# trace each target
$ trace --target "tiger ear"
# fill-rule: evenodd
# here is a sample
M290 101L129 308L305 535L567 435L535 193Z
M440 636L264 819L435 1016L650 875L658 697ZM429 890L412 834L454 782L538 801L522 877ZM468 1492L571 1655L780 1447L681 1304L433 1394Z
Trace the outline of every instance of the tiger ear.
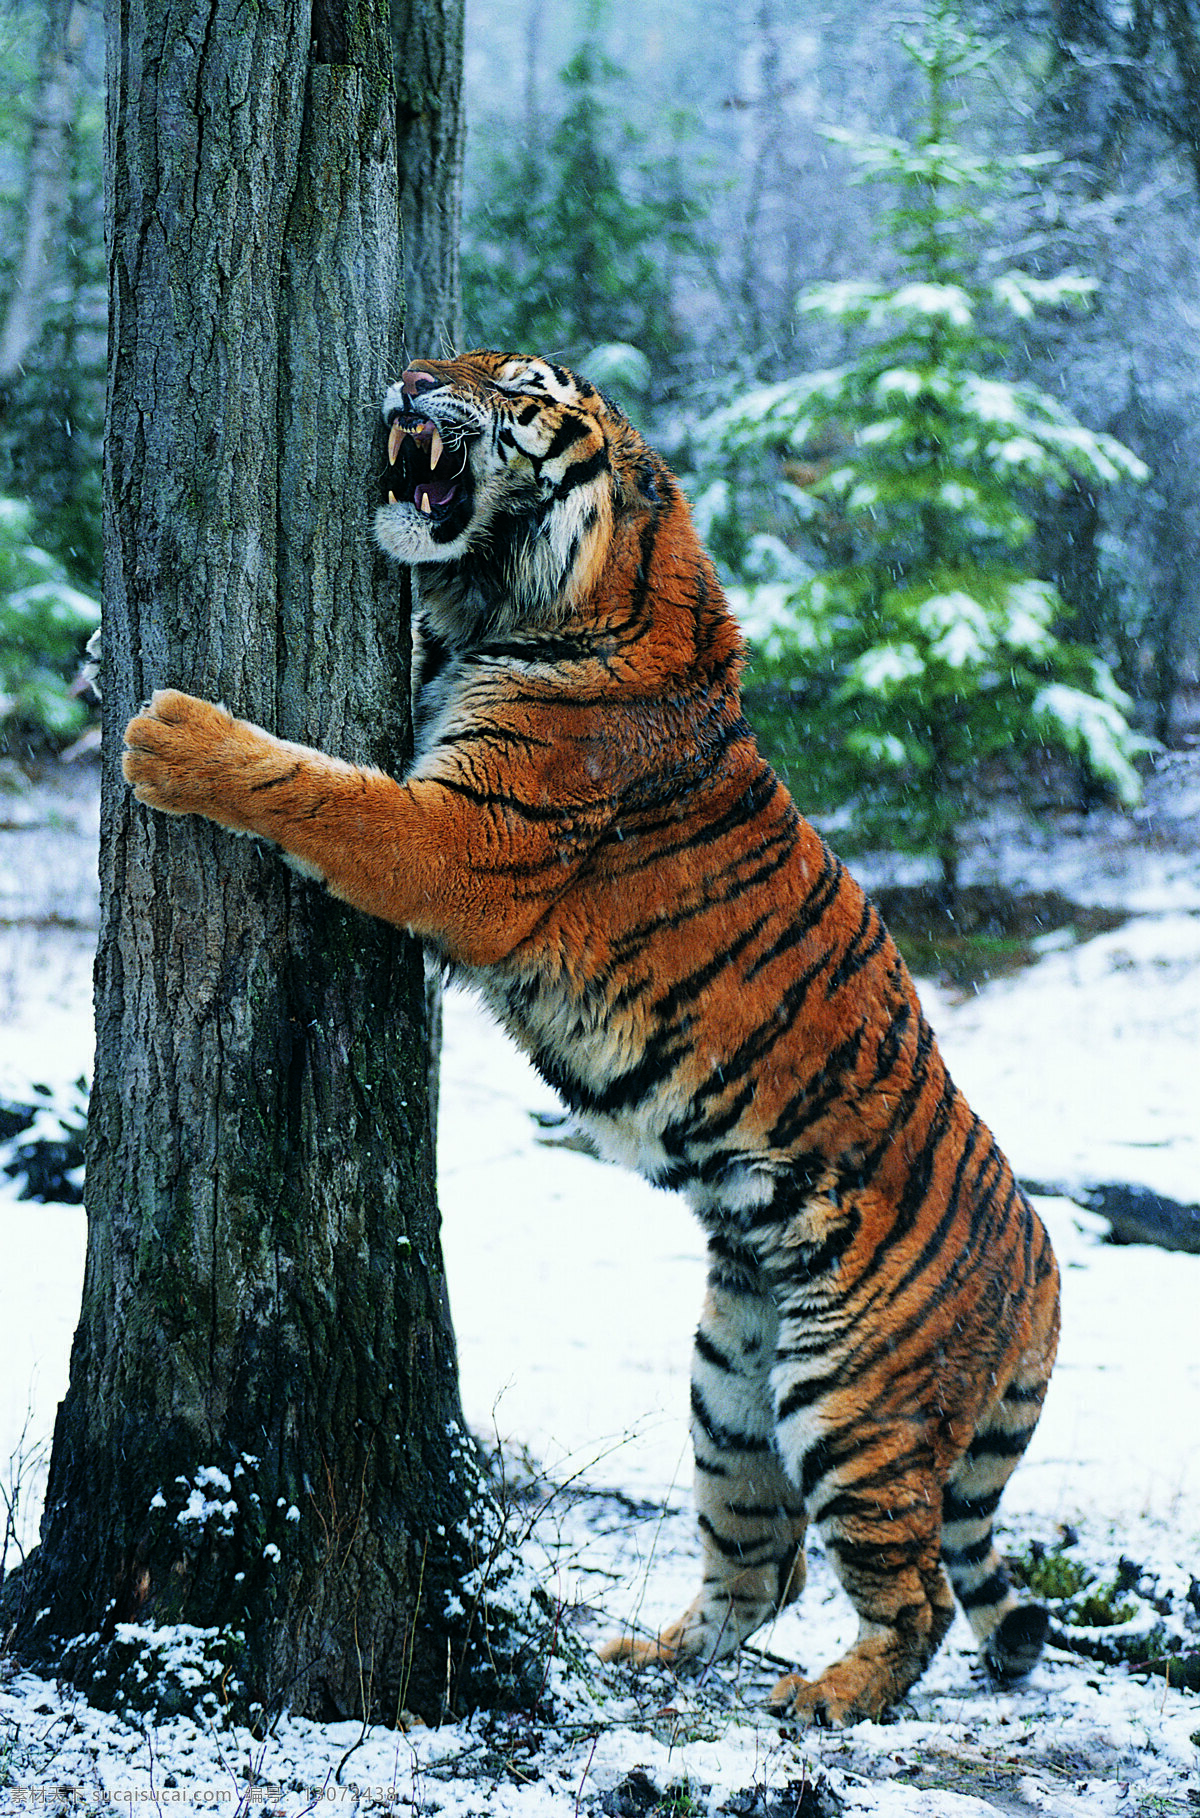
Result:
M638 471L637 480L639 490L648 501L655 504L662 502L662 495L657 484L655 472L650 463L646 462L642 464Z
M645 504L658 505L663 502L664 495L659 483L659 477L650 461L644 459L634 462L620 474L621 492L625 506L633 508L644 508Z

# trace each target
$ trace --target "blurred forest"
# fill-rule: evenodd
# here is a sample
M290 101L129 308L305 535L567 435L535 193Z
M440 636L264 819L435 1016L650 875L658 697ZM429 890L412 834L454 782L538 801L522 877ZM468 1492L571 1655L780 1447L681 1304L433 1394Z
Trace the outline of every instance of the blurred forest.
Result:
M687 0L467 0L467 143L461 258L466 342L557 354L606 388L678 468L752 637L751 709L806 806L839 817L839 839L897 824L953 878L954 842L928 804L949 795L973 812L994 788L1036 805L1133 800L1130 763L1190 736L1196 723L1200 509L1200 0L824 1L746 0L716 9ZM103 24L96 0L0 0L0 635L0 738L15 756L75 735L82 710L48 701L46 675L68 680L95 615L101 573L101 441L104 405ZM1012 420L989 439L962 400L1003 384ZM939 727L957 720L978 762L929 755ZM931 75L930 32L946 52ZM955 434L935 419L950 397Z
M69 689L87 638L98 623L102 544L101 514L107 299L103 220L104 47L102 9L68 0L0 0L0 751L16 758L72 739L84 729L86 707Z
M830 493L831 468L862 456L868 413L771 413L771 387L869 361L871 334L843 311L808 307L816 288L844 281L900 287L918 274L896 231L908 172L877 153L932 140L930 82L910 43L939 19L982 53L949 72L941 130L969 160L1006 166L1006 181L983 182L967 223L947 188L944 229L961 254L952 280L981 288L1017 271L1050 305L977 321L976 371L1031 390L1080 425L1120 440L1145 469L1009 472L1007 492L1028 533L1009 561L1056 592L1055 633L1108 665L1137 731L1169 745L1187 735L1195 714L1197 627L1197 266L1200 249L1200 8L1190 0L1016 0L922 6L886 0L798 9L783 0L751 0L718 10L669 0L556 7L547 0L519 0L469 13L467 81L470 129L463 255L467 338L553 349L609 388L680 470L754 641L750 707L807 809L844 807L838 839L879 820L869 809L885 746L863 740L857 775L822 749L821 710L847 706L846 676L804 661L816 577L862 559L883 515L873 503L855 521ZM996 785L1087 806L1107 790L1096 766L1027 758L1022 779L1010 763ZM963 508L958 541L993 540L979 513ZM760 422L758 441L729 433L740 405ZM933 768L898 779L928 801ZM900 365L928 371L929 342ZM913 843L937 846L918 812ZM1098 697L1119 700L1101 677ZM1126 758L1137 743L1116 734Z

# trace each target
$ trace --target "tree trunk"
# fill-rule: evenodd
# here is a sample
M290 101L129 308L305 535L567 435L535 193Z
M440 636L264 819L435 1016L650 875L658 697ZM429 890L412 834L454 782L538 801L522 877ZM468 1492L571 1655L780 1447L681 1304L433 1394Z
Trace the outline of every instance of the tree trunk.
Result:
M400 198L404 311L403 344L408 357L436 356L446 347L457 351L463 338L459 254L465 125L462 97L464 0L388 0L396 103L397 160ZM431 955L425 966L425 998L429 1056L427 1088L431 1137L435 1150L443 1021L441 964ZM412 611L412 571L407 567L399 572L406 614Z
M1104 0L1052 0L1050 20L1051 50L1050 130L1054 141L1064 157L1096 171L1102 170L1107 162L1108 145L1116 125L1116 94L1098 74L1115 54L1114 37Z
M739 279L740 325L746 344L757 352L767 340L766 315L769 306L764 274L762 219L765 201L773 186L772 179L777 169L784 132L779 23L774 0L762 0L755 12L753 50L757 63L758 92L751 103L753 142L739 241Z
M276 0L248 15L237 0L109 0L108 205L111 269L106 521L102 926L96 978L97 1050L88 1157L89 1242L83 1308L56 1430L40 1547L4 1594L21 1658L60 1669L104 1702L268 1715L283 1705L318 1717L422 1715L520 1693L527 1637L483 1625L479 1587L500 1540L462 1424L442 1274L427 1105L421 957L414 943L334 902L254 844L140 810L119 775L124 720L156 685L175 683L352 760L398 768L408 739L407 628L399 587L371 541L375 481L384 466L378 400L398 366L397 188L390 48L383 0ZM199 1687L167 1664L183 1624Z
M462 106L463 0L390 0L399 161L405 303L404 346L409 357L436 357L461 350L462 320L459 263L464 125Z
M1192 0L1164 0L1163 15L1175 60L1180 94L1174 120L1177 138L1189 160L1197 190L1200 191L1200 30Z
M74 0L48 0L39 64L25 192L24 228L7 304L0 326L0 397L13 384L41 333L51 293L55 244L66 206L69 169L67 143L83 26L80 9Z
M1101 572L1100 547L1102 524L1099 490L1082 477L1074 477L1047 500L1048 511L1039 537L1043 555L1043 569L1066 605L1072 635L1092 649L1102 652L1109 629Z
M952 923L956 920L959 902L960 851L957 837L953 830L946 829L939 837L937 845L937 855L939 870L936 898L938 907Z

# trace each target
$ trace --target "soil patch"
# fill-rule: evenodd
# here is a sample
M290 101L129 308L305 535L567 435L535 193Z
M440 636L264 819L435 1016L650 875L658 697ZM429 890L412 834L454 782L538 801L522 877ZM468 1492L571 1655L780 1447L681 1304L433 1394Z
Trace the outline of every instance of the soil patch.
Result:
M884 886L871 894L912 971L964 990L974 989L995 977L1011 973L1036 961L1051 943L1069 945L1118 928L1129 918L1125 910L1077 904L1057 891L1011 892L998 885L965 885L952 908L947 907L933 884Z

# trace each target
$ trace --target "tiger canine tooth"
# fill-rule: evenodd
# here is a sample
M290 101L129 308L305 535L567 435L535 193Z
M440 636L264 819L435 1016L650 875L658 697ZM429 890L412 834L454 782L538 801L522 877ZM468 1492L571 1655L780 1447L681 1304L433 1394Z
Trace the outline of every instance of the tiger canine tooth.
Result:
M398 503L397 496L394 491L389 490L388 497L388 504L394 504Z
M419 507L422 512L428 515L432 515L432 509L427 491L422 491L419 502Z
M390 431L388 445L388 457L389 465L395 464L400 446L404 433L398 421L393 423Z
M443 452L443 441L439 431L435 425L433 432L430 447L430 459L431 469L435 468L440 460Z

